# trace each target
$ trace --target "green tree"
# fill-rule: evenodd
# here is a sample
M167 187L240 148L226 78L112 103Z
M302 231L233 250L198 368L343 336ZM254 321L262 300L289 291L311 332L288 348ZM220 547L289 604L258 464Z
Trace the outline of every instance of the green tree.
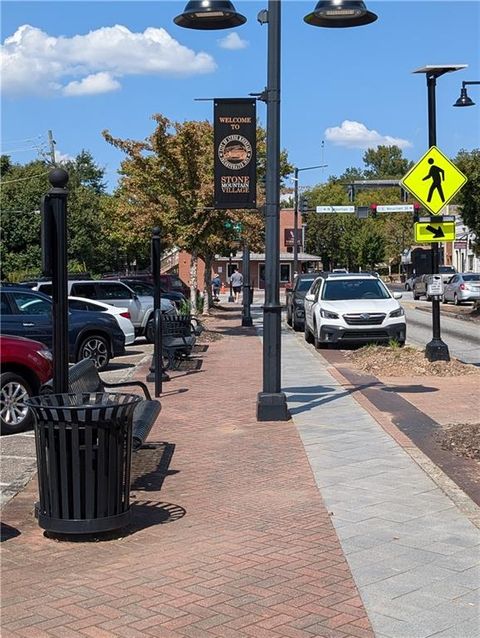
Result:
M116 195L118 203L117 235L122 238L129 251L142 250L142 246L146 246L153 226L160 225L166 245L179 247L189 252L192 258L191 262L190 281L192 292L192 307L196 308L197 271L200 256L205 262L205 288L210 295L210 264L215 254L233 249L240 242L247 241L252 249L260 246L263 233L263 218L259 211L217 210L213 208L213 126L207 121L173 122L159 113L152 117L156 125L154 132L143 141L115 139L107 130L103 132L104 138L127 155L122 163L120 184ZM265 130L257 128L257 158L259 185L265 172L266 157ZM281 159L281 173L286 176L292 170L283 151ZM241 222L241 233L226 227L226 221ZM259 186L257 199L260 207L265 194Z
M475 149L468 151L461 149L454 161L456 165L466 176L468 180L457 196L456 201L462 208L462 218L465 223L476 236L475 245L475 253L480 256L480 149Z
M403 157L402 151L397 145L387 146L380 145L376 149L370 148L363 154L363 161L366 167L364 171L364 177L368 179L390 179L401 178L406 174L414 163Z

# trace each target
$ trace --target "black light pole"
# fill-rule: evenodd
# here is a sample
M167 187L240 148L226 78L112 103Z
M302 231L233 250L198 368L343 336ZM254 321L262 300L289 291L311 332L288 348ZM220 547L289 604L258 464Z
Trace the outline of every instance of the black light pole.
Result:
M253 324L250 307L251 303L250 292L250 249L245 241L243 245L242 263L243 285L243 292L242 299L243 303L242 314L242 326L252 326Z
M445 65L439 66L429 65L413 71L416 73L425 73L427 82L428 116L428 140L429 148L436 145L437 141L436 128L436 82L437 78L447 73L465 68L466 65ZM432 297L432 340L426 345L425 356L430 361L450 361L449 349L447 345L441 338L440 313L440 299L437 297ZM438 275L439 271L439 261L440 251L438 242L432 242L431 248L432 268L432 275Z
M231 277L232 275L232 259L233 255L231 251L229 254L228 271L229 269L229 293L228 302L232 304L235 300L235 298L233 292L233 286Z
M52 187L42 201L41 207L42 217L42 265L43 273L52 277L53 358L53 389L55 393L68 393L68 355L69 351L68 328L68 300L67 241L67 198L68 192L66 187L69 177L68 172L61 168L56 168L49 172L49 180Z
M280 220L280 71L281 59L280 52L281 0L268 0L268 9L260 12L257 18L261 24L268 24L267 83L266 91L267 115L266 201L265 208L265 296L263 329L263 391L257 395L257 421L283 421L289 418L285 394L281 390L281 310L279 290L280 244L279 238ZM232 2L224 0L190 0L183 13L173 20L179 26L197 29L225 29L243 24L247 19L236 12ZM303 19L309 25L336 28L365 25L377 20L377 16L366 9L364 2L355 0L320 0L313 11Z
M298 174L302 171L317 169L327 167L327 164L301 168L295 167L294 172L294 237L293 260L293 267L292 282L298 271L298 233L299 203L299 179Z
M150 370L146 380L149 382L154 382L155 392L155 397L159 397L163 390L162 385L163 381L167 381L171 378L164 372L162 359L163 341L162 336L163 336L161 312L161 279L160 275L161 267L161 229L155 226L152 231L151 246L151 268L153 276L154 290L153 298L154 338L154 348Z

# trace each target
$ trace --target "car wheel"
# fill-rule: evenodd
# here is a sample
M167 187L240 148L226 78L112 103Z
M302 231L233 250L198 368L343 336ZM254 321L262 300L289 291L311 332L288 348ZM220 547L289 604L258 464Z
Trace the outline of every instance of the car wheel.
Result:
M311 333L308 327L306 320L305 319L304 328L304 337L306 342L310 344L313 342L312 334Z
M302 324L294 317L292 322L292 326L294 331L298 332L302 330Z
M454 305L458 306L462 304L461 303L458 298L457 294L455 292L454 297Z
M29 384L20 376L13 373L7 372L0 375L0 420L2 433L7 434L12 434L23 431L32 425L33 421L33 416L30 409L25 406L25 401L32 393Z
M154 341L154 317L152 317L147 323L145 331L145 336L147 343L153 343Z
M324 345L320 340L318 336L318 332L316 324L314 327L313 338L313 343L316 350L323 349Z
M420 295L417 294L416 289L414 286L413 291L413 298L415 301L420 299Z
M91 335L83 341L79 349L77 361L84 359L92 359L96 368L100 371L105 369L107 367L110 360L109 345L107 341L103 336Z
M406 291L410 291L411 289L409 284L407 282L405 285L405 289Z

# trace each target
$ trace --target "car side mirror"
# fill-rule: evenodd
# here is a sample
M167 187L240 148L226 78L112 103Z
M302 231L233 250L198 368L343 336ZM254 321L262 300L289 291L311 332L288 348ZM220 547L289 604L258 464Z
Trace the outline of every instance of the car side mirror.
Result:
M307 293L305 296L305 300L308 301L314 301L315 297L315 295L310 293Z
M401 299L403 297L402 293L396 292L393 293L393 298L399 300L397 299Z
M293 288L291 287L286 287L285 290L287 293L291 293L293 290Z

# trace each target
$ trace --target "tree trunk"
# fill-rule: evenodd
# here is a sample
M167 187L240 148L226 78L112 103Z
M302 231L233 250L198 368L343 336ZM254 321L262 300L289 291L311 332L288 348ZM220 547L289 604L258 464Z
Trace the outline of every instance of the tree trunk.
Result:
M204 284L204 301L203 314L208 314L210 309L213 305L212 288L211 284L212 272L212 268L213 256L209 254L204 256L205 263Z
M198 253L193 251L191 255L190 274L190 291L191 314L196 316L197 312L197 300L198 278Z

